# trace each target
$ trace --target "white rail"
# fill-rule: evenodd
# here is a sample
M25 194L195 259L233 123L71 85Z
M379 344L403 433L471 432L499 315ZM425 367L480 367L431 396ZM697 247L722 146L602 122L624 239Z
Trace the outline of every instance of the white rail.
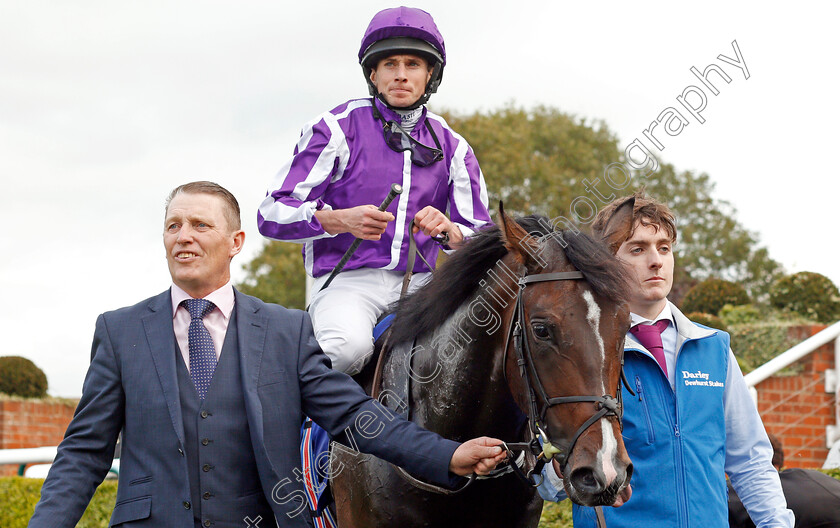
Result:
M0 450L0 465L9 464L52 463L57 453L57 446L15 449L6 449Z
M790 365L829 342L840 337L840 322L837 322L802 342L776 357L744 376L747 386L752 387L765 380L784 368Z
M12 449L0 449L0 465L19 465L19 475L23 475L24 466L31 464L51 464L54 460L57 454L57 446L46 446L45 447ZM118 458L113 461L109 472L115 475L119 475L120 462ZM44 478L47 474L45 469L43 475L36 475L40 478Z
M837 322L828 327L757 368L744 376L745 381L749 388L754 400L757 401L757 393L755 386L790 365L801 359L827 343L834 341L835 369L826 369L824 383L826 393L835 393L835 425L827 425L826 430L826 446L831 447L840 443L840 386L840 333L840 322Z

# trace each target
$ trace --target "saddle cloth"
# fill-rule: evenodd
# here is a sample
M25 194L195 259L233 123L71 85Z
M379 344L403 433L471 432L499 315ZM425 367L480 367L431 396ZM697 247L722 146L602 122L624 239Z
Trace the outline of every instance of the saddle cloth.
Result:
M330 439L327 432L307 417L301 427L301 444L300 451L301 457L303 482L308 504L313 521L316 528L337 528L337 524L327 506L333 501L328 486L328 475L317 469L330 466L322 457L328 457Z
M301 458L305 491L309 508L316 528L338 528L328 507L332 500L332 496L329 490L329 477L317 468L328 467L329 448L330 440L328 433L307 417L301 427ZM389 384L388 392L379 400L386 406L407 418L407 406L404 402L408 402L408 369L403 366L407 363L411 346L409 345L391 353L397 361L390 361L388 369L390 378L396 381ZM380 321L373 330L374 342L378 341L390 326L394 316L390 313Z

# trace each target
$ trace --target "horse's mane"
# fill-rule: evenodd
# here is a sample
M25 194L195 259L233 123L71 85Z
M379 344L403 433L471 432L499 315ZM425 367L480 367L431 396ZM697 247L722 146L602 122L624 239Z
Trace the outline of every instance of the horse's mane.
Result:
M486 280L488 271L507 254L499 226L493 226L474 235L464 247L454 253L437 269L428 283L414 293L399 301L394 311L395 317L389 340L393 343L405 342L440 327L463 303L472 298L482 280ZM564 253L572 265L583 273L587 281L595 292L617 302L624 302L626 298L627 273L621 264L604 245L585 234L577 231L549 229L550 221L543 216L518 217L515 221L534 237L544 237L552 235L565 241Z

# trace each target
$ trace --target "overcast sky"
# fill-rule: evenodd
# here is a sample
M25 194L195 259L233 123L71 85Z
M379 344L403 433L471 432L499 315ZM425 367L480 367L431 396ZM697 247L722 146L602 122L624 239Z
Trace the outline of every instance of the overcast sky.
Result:
M162 292L170 285L161 239L164 197L176 185L201 178L215 181L235 192L242 206L247 249L234 260L234 280L242 279L241 267L264 243L256 228L256 210L275 171L290 154L303 123L348 99L367 95L356 57L362 34L374 12L395 4L378 1L329 2L92 0L84 2L31 0L0 3L0 213L3 257L0 261L0 355L23 355L46 371L53 396L80 396L96 315ZM816 271L840 283L836 232L840 187L834 155L838 137L837 8L831 3L715 3L479 1L426 1L416 5L432 13L446 41L448 63L440 90L431 100L432 108L467 113L497 109L509 103L528 108L541 103L589 119L603 119L626 147L669 106L687 114L690 122L677 137L662 136L662 158L682 170L706 171L717 185L716 197L733 203L740 219L789 271ZM700 124L675 99L690 85L701 85L689 69L714 63L731 77L729 85L712 75L720 94L709 96ZM732 42L736 41L750 75L716 57L736 57Z

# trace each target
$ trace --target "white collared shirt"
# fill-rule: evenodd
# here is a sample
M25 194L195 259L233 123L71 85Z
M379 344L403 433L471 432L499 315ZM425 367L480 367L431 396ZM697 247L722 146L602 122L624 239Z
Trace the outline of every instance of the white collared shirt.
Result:
M652 324L657 321L662 320L668 320L669 324L667 328L663 330L661 335L665 359L668 372L668 379L672 389L674 389L675 379L675 373L678 335L670 303L666 302L665 306L656 318L651 320L631 312L631 327L641 324ZM631 338L635 339L632 335L628 333Z
M235 298L231 281L203 298L212 302L216 307L204 317L204 323L213 340L217 362L219 358L234 305ZM181 302L192 297L182 289L173 283L171 287L171 296L173 316L173 328L178 345L185 364L189 371L189 364L188 331L191 318L187 308L180 305Z

